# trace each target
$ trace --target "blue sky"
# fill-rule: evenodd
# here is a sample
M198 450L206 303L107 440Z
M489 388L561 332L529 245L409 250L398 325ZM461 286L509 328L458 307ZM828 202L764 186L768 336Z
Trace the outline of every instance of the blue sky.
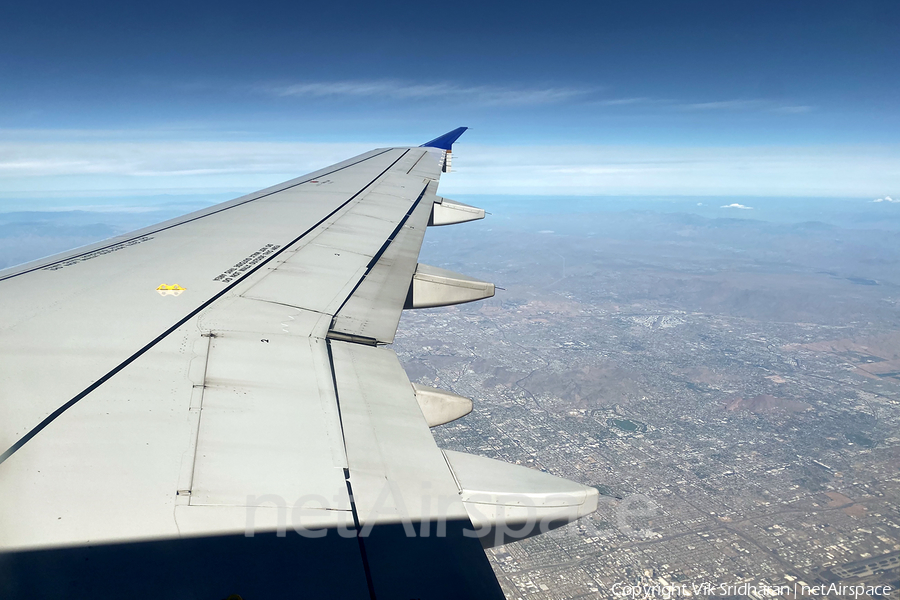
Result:
M898 2L473 2L444 3L356 2L304 3L238 2L196 3L51 2L5 3L0 7L0 199L156 193L244 192L274 183L376 145L419 143L462 124L473 128L458 145L456 167L467 175L448 179L441 189L466 193L581 194L900 197L900 151Z

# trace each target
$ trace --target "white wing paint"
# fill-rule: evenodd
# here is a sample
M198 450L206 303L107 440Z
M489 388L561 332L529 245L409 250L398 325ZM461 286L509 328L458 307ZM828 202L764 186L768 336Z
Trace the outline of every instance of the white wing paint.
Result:
M286 183L157 226L0 273L0 447L6 450L0 463L0 596L25 598L172 597L217 599L238 593L249 600L290 595L374 598L503 598L481 546L526 537L577 518L597 508L597 490L522 468L438 449L428 426L457 418L472 410L466 399L430 388L413 387L388 343L392 343L403 308L449 304L493 296L494 285L416 263L426 227L483 218L484 211L437 197L437 184L451 146L464 127L420 147L379 149Z

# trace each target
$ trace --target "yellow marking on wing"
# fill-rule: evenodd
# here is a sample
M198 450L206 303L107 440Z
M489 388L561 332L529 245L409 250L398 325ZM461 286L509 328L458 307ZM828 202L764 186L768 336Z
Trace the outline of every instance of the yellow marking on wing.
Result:
M162 296L169 296L167 295L177 296L181 294L186 289L177 284L167 285L169 284L162 284L155 290Z

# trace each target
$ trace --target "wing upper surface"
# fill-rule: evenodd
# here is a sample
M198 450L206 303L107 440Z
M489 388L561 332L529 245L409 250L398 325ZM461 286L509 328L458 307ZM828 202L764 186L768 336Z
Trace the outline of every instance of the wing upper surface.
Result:
M68 596L135 589L136 580L203 591L284 592L292 582L309 591L389 597L440 587L443 595L497 596L499 589L476 539L400 543L383 529L396 521L378 502L385 488L387 505L418 502L411 487L423 467L443 466L431 477L456 505L457 528L469 523L441 455L429 433L408 381L392 351L329 340L334 336L374 343L391 342L410 286L440 171L441 153L428 148L379 149L290 182L112 240L0 272L0 443L5 450L0 467L0 585L5 594ZM234 563L232 555L247 531L258 532L257 553L294 551L305 576L261 578L259 560ZM413 450L426 462L399 474L387 460L372 462L369 426L391 423L381 436L399 436L385 448ZM381 556L418 560L456 556L451 565L410 580ZM344 532L330 543L265 541L290 527ZM393 406L366 406L373 388L392 399ZM198 582L182 566L196 563L214 580ZM158 569L134 567L149 556L166 556ZM130 578L114 576L116 563L128 558ZM349 571L338 581L322 559ZM364 543L357 533L367 525L379 531ZM56 575L48 579L37 574L49 560ZM375 388L357 375L380 376ZM401 407L402 417L374 414Z
M0 274L0 358L4 367L3 389L8 398L28 398L27 402L4 401L0 406L0 447L12 448L50 416L155 343L214 302L228 295L240 295L254 286L249 295L327 314L330 301L355 288L369 263L424 188L427 178L406 174L413 167L421 168L425 149L390 149L366 154L321 175L313 175L237 201L108 243ZM160 285L178 285L186 291L162 297L157 289ZM44 377L47 363L52 363L58 376ZM386 198L396 200L392 206L377 201Z
M392 349L379 346L393 341L401 312L413 296L415 276L422 285L471 285L447 271L430 284L417 260L426 227L431 222L445 153L438 147L379 149L277 186L125 236L0 272L0 491L0 595L30 597L146 596L149 589L183 590L184 597L228 596L277 597L298 591L352 597L503 598L478 539L463 532L472 526L457 470L435 443L415 392ZM296 560L283 567L285 553Z

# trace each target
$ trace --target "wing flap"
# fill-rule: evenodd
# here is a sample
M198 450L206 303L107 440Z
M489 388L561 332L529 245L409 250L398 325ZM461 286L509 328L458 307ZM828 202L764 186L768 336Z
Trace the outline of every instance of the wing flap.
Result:
M354 506L360 526L365 555L376 597L453 599L464 598L504 598L459 496L457 485L442 452L437 446L416 400L414 391L394 352L388 349L332 340L330 346L347 451Z
M335 461L334 453L326 450L339 448L343 445L333 393L321 393L328 390L317 378L327 373L330 385L330 372L325 344L320 339L282 335L264 335L214 332L211 340L200 414L198 439L190 491L190 505L262 506L276 498L288 506L294 506L303 496L315 493L326 499L321 509L349 510L343 474L344 460Z

